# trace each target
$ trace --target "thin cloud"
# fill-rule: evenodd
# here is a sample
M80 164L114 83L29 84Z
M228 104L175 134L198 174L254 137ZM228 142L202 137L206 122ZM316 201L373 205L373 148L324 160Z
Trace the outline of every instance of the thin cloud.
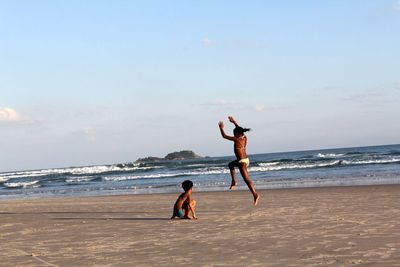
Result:
M96 133L96 129L89 127L85 128L84 127L83 132L84 134L90 136L94 136Z
M21 121L22 118L21 117L16 110L12 109L13 108L4 107L0 107L0 122L16 122Z
M286 106L272 106L266 105L268 106L261 104L257 104L250 108L254 111L259 112L265 112L272 113L281 112L290 109L290 107Z
M206 47L213 45L213 41L208 38L203 38L201 41L202 45Z
M326 85L328 86L324 86L323 85L322 90L327 91L336 91L342 88L339 88L341 87L330 85Z
M94 141L96 138L97 133L96 129L89 127L87 127L83 129L83 132L84 134L89 140Z
M263 112L266 108L264 105L258 104L254 106L253 109L258 112Z
M397 0L394 5L394 9L398 11L400 11L400 0Z
M367 92L365 93L360 93L347 96L343 97L342 100L349 102L353 102L361 104L384 104L390 102L390 101L384 93L378 92Z
M244 104L237 101L231 100L222 99L218 100L214 100L207 102L201 105L216 108L232 109L257 112L262 112L266 110L267 108L265 105L261 104Z
M203 105L207 106L222 107L232 107L240 105L239 102L231 100L219 99L221 100L214 100L204 103Z
M264 48L268 47L268 43L261 41L255 41L239 39L234 39L214 40L206 37L201 40L201 42L202 46L206 47L215 46L227 48L237 48L246 49L244 48L251 49Z
M73 135L78 136L76 137L82 138L82 137L90 141L95 141L96 139L97 134L97 130L95 128L89 127L85 127L83 128L82 128L73 132Z

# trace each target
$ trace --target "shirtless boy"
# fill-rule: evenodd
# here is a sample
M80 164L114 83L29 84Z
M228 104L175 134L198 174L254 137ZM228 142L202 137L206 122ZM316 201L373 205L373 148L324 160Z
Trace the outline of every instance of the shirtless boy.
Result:
M193 182L189 180L185 180L182 184L182 188L183 188L185 192L180 195L176 201L173 208L173 214L171 218L172 219L176 218L177 217L183 219L197 219L195 212L196 201L192 199ZM190 212L192 215L192 217L189 216Z

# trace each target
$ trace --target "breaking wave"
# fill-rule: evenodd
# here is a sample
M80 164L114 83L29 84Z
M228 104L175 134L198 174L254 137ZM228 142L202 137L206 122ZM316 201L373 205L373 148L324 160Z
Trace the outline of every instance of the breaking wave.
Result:
M10 188L20 188L35 187L39 187L40 185L39 186L40 181L38 180L34 180L36 181L24 182L7 182L3 184L5 187Z

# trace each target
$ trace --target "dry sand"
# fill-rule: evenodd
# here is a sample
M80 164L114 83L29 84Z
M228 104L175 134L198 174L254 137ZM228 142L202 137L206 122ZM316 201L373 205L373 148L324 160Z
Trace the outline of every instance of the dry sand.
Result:
M353 187L277 190L260 191L262 197L258 207L253 207L251 194L247 191L231 191L193 194L198 203L198 220L169 220L177 194L140 195L32 200L0 200L0 266L171 266L189 264L198 266L400 266L400 186L372 186L368 187Z

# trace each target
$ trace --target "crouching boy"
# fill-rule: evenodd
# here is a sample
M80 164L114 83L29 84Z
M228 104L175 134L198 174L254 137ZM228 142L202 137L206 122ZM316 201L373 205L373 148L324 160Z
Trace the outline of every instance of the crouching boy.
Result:
M173 219L177 217L183 219L197 219L195 212L196 201L192 199L193 182L189 180L185 180L182 184L182 188L183 188L185 192L180 195L176 201L174 205L173 212L171 219ZM191 216L190 218L190 214L191 212Z

